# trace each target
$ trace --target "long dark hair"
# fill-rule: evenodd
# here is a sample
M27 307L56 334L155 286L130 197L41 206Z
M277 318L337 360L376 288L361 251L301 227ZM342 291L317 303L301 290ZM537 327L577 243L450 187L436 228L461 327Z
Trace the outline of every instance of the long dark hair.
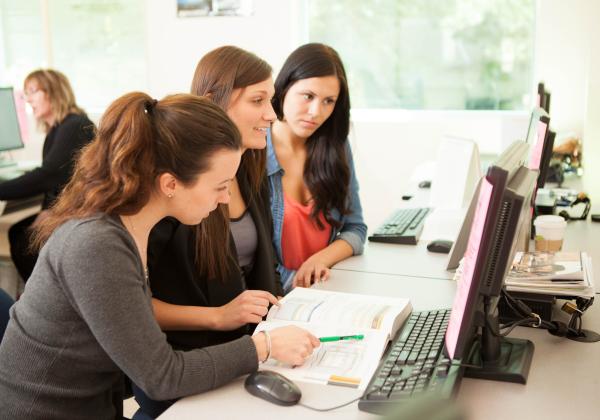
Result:
M249 52L234 46L224 46L211 51L201 58L197 65L191 87L191 93L207 97L224 110L228 109L233 91L267 80L272 75L272 68L267 62ZM218 209L212 212L196 229L196 247L197 265L201 274L210 278L225 277L228 273L227 260L234 257L230 254L229 243L229 217L226 205L220 205ZM251 189L250 201L255 199L265 176L266 160L266 150L248 149L243 154L238 173L248 178Z
M49 216L34 231L33 246L39 249L55 229L69 219L86 217L98 213L121 215L135 214L148 202L155 187L157 177L162 173L169 172L185 185L192 185L202 173L210 169L210 159L219 150L239 150L241 146L240 134L237 128L220 108L207 99L188 94L171 95L160 101L155 101L145 93L133 92L120 97L110 105L101 119L96 137L81 153L77 161L73 176L49 212Z
M283 120L283 104L289 88L296 82L307 78L333 76L338 77L340 88L339 94L332 115L306 140L307 156L304 166L303 178L314 200L314 204L311 216L320 228L324 228L318 216L322 211L327 222L335 227L339 227L339 223L331 217L331 209L338 209L342 215L348 213L348 197L350 178L350 170L346 152L346 146L350 123L350 99L345 69L337 52L329 46L318 43L308 43L294 50L285 62L275 81L275 94L272 101L274 110L279 120Z

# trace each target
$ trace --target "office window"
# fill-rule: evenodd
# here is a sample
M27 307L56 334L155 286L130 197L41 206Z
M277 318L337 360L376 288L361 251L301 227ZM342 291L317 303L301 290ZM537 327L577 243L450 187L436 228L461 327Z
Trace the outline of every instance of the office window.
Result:
M145 47L145 4L143 0L68 0L32 1L0 0L1 10L0 34L4 48L0 49L0 65L8 72L1 82L21 87L24 76L37 67L52 67L64 72L71 81L79 103L88 111L103 109L116 97L130 90L146 90Z
M20 88L27 71L23 74L23 69L32 69L40 66L46 60L43 46L42 21L40 2L7 0L0 0L0 84L7 85L14 85Z
M308 0L308 29L310 41L323 42L331 45L342 55L348 74L353 108L392 108L442 110L487 109L515 110L528 109L532 104L532 82L535 23L535 0L377 0L373 1L353 0Z

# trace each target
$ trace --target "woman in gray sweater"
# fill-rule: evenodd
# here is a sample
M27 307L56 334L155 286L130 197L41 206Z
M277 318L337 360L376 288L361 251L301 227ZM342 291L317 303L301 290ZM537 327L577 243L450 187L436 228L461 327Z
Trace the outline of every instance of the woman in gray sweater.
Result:
M124 372L153 399L171 399L209 390L257 369L258 362L272 357L291 364L301 364L319 343L314 336L296 327L285 327L215 346L185 352L173 350L155 320L152 309L146 266L148 235L152 227L164 217L171 216L186 224L197 224L221 203L228 203L228 188L240 162L240 134L221 109L207 100L193 95L172 95L159 102L142 93L130 93L116 100L105 112L96 138L79 158L73 177L51 210L49 216L34 234L34 246L41 247L40 256L22 297L11 309L11 319L0 347L0 416L4 419L113 418L122 416L122 389Z

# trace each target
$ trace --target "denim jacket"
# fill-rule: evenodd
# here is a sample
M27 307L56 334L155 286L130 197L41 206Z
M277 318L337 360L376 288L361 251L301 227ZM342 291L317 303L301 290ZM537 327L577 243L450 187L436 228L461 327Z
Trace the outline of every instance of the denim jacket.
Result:
M284 204L282 182L284 171L277 159L272 142L270 129L267 135L267 173L269 180L272 213L274 229L273 234L273 240L278 262L277 270L279 271L283 288L286 293L290 291L292 286L292 281L295 275L295 271L282 266L282 248L281 243L284 214ZM333 227L329 243L339 239L345 240L351 247L354 255L362 254L367 232L367 227L363 220L362 209L359 196L359 187L355 172L352 154L349 144L347 144L347 158L350 168L349 210L349 214L342 216L338 209L331 209L331 218L342 223L340 228Z

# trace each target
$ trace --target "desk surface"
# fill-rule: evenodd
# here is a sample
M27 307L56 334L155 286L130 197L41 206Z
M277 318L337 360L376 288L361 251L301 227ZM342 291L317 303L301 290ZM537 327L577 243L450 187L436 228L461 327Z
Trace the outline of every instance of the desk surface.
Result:
M600 369L597 362L600 358L600 343L586 344L554 337L545 331L521 327L512 333L511 337L527 338L533 341L536 347L528 384L521 385L463 378L457 400L470 415L472 419L495 419L520 418L537 419L562 418L595 419L600 411L600 401L597 397L597 392L600 387ZM364 419L376 417L358 410L357 403L330 412L320 413L299 406L289 407L279 407L252 396L246 392L243 386L244 377L211 392L182 399L163 414L160 419L189 419L201 417L210 418L248 419L250 413L262 413L265 419L283 415L287 419L325 418L332 419ZM331 280L316 287L332 290L366 293L410 298L416 310L451 307L455 286L455 281L337 270L332 270ZM302 403L318 407L334 406L358 397L360 391L327 385L327 392L323 392L323 385L298 383L303 393ZM583 319L586 327L600 332L600 309L596 305L590 309ZM555 403L550 402L547 398L554 398Z
M375 273L435 279L453 279L453 273L446 270L449 258L449 254L432 253L426 250L427 241L419 241L418 245L411 245L389 244L369 242L365 245L365 250L363 254L349 258L335 265L335 269L368 273Z
M600 343L587 344L555 337L543 330L518 327L509 336L530 339L536 347L527 385L514 384L464 378L456 399L472 419L540 419L573 418L580 420L597 419L600 412L600 363ZM415 310L451 307L456 285L451 274L445 271L448 255L428 253L425 240L415 246L368 243L364 255L351 258L336 265L329 281L316 287L330 290L410 298ZM260 412L261 418L274 418L281 416L287 419L325 418L332 419L362 419L379 418L358 410L357 403L329 412L316 412L299 406L279 407L252 396L245 391L243 385L244 377L211 392L182 399L164 413L161 419L195 419L199 417L214 418L246 419ZM600 224L589 221L570 221L565 238L564 250L585 250L591 255L594 263L600 265ZM326 392L322 385L299 383L305 404L317 407L329 407L343 403L359 396L360 391L327 385ZM584 315L584 328L600 332L600 310L598 302Z

